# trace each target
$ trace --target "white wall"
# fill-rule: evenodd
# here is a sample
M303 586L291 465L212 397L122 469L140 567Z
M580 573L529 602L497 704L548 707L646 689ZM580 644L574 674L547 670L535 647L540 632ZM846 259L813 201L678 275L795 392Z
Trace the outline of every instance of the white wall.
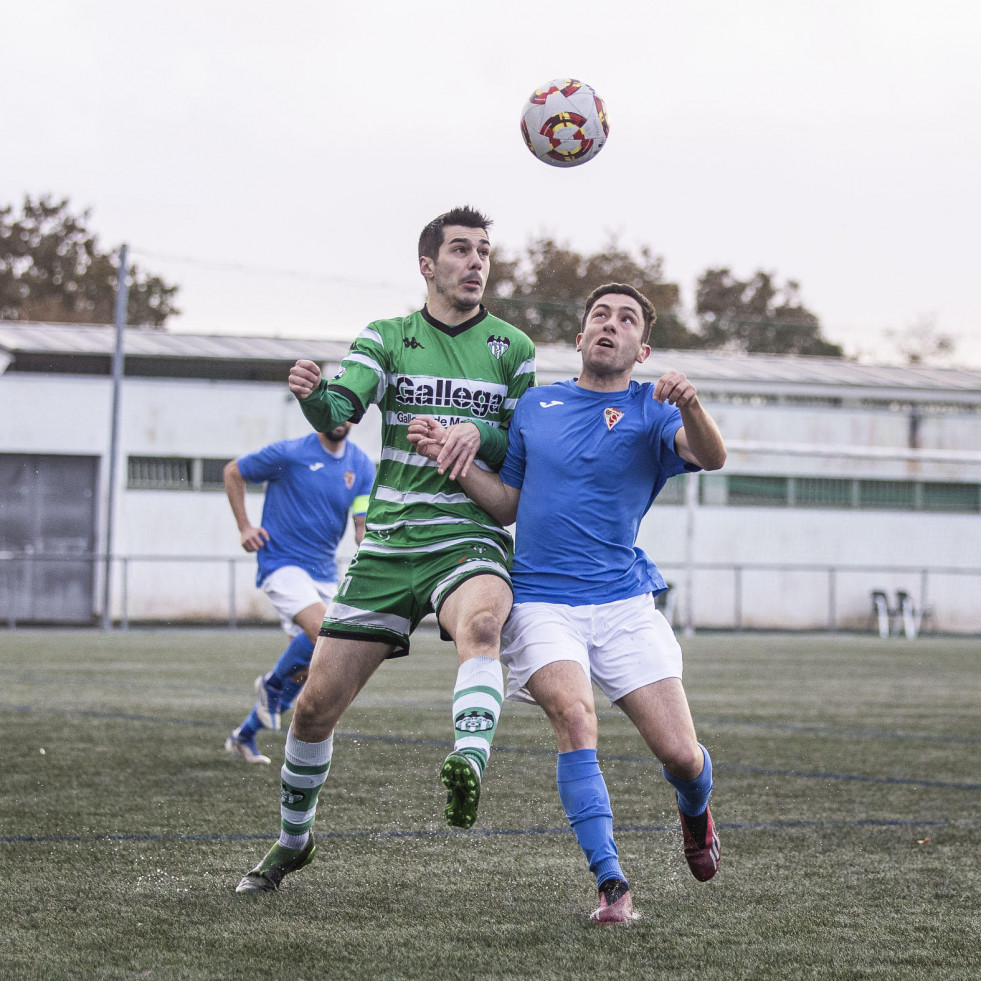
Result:
M185 492L126 489L126 460L129 455L233 458L280 439L304 436L311 429L285 384L203 380L126 378L121 398L113 553L134 556L210 555L214 561L187 563L129 561L125 594L122 565L115 565L112 591L114 619L122 615L125 600L127 618L226 619L230 609L230 575L234 576L237 616L250 619L270 617L269 601L254 587L255 561L239 547L238 533L225 495L221 491ZM101 457L97 537L100 549L105 541L105 518L107 513L112 389L111 378L30 374L0 375L0 452L93 455ZM352 439L376 461L381 450L377 409L371 409L362 424L352 430ZM338 553L345 564L355 552L350 525ZM261 516L262 494L249 494L249 511L256 522ZM101 601L102 584L98 581L95 592Z
M122 555L207 556L204 563L130 562L126 613L130 618L221 619L228 617L231 567L239 618L268 616L268 602L254 587L254 561L243 552L223 493L125 490L128 455L170 455L229 459L278 439L303 435L310 430L284 383L126 378L122 397L114 552ZM701 507L696 510L692 540L694 559L700 563L734 563L981 567L981 518L977 515L852 511ZM111 402L111 378L13 373L0 375L0 452L97 455L103 458L97 540L104 543ZM721 403L711 407L727 439L906 447L908 412ZM745 572L742 580L742 626L824 628L829 621L827 573ZM904 462L796 457L757 457L733 453L728 472L782 473L979 480L978 471L961 464L912 465ZM685 592L686 509L656 504L641 527L640 542L681 592ZM981 632L981 584L973 577L939 575L928 578L928 600L944 629ZM839 627L866 627L872 588L906 589L919 598L921 583L914 574L844 573L837 577L835 615ZM690 593L696 625L731 627L736 591L732 572L698 571ZM978 416L969 412L925 415L920 432L923 447L978 450ZM351 436L375 461L380 451L378 411L373 408ZM122 613L122 581L118 573L112 588L114 617ZM261 514L261 494L248 498L254 521ZM341 547L342 561L354 554L350 530ZM682 617L687 599L679 595L677 618Z
M839 629L864 629L868 626L872 589L906 590L921 604L924 583L919 569L943 566L966 571L953 574L929 574L926 579L926 605L933 609L935 625L952 632L981 632L981 519L978 515L941 513L701 506L694 510L690 552L695 564L794 566L821 565L816 571L744 570L741 585L741 625L745 627L773 627L775 612L782 626L801 629L823 629L829 625L829 567L863 567L861 571L837 573L834 579L834 620ZM638 542L679 591L676 600L676 624L681 624L686 607L688 541L686 508L655 504L641 526ZM693 574L691 594L695 625L728 629L736 623L736 584L733 571L698 570ZM906 572L885 571L881 568L914 570Z

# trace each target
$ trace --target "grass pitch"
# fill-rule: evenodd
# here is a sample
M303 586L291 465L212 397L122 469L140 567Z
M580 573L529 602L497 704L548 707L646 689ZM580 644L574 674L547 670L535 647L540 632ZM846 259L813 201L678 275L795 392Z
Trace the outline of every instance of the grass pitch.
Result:
M724 850L719 875L701 885L686 870L672 794L632 726L600 697L600 757L613 800L618 846L642 919L625 927L593 927L586 920L597 893L556 797L553 738L544 716L534 707L507 704L483 789L479 821L470 833L446 829L437 774L450 740L449 699L456 668L452 648L424 629L414 639L412 657L386 663L342 721L316 824L318 858L273 895L235 895L234 886L276 837L283 734L262 733L259 741L275 765L252 767L223 754L223 740L250 708L253 680L283 649L283 634L270 631L17 631L0 634L0 914L3 978L297 979L734 978L976 978L981 960L981 652L977 638L889 640L861 636L703 635L685 640L687 688L700 738L711 749L717 772L713 806Z

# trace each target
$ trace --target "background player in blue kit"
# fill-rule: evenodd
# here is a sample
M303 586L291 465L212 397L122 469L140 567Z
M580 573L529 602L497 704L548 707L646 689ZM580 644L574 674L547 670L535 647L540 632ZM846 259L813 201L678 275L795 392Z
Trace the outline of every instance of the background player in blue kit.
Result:
M271 671L255 680L256 704L243 722L226 740L225 750L251 763L269 764L271 759L257 751L256 732L262 728L280 729L280 714L291 705L303 684L328 602L336 591L338 581L336 551L346 527L349 512L353 517L356 543L360 544L365 532L365 515L376 468L366 453L346 439L352 424L346 422L326 433L312 433L298 439L279 441L225 464L223 476L227 495L240 532L242 548L257 555L257 586L267 594L292 640ZM252 525L246 510L246 482L267 483L260 526Z
M508 699L536 701L546 713L558 738L557 780L560 799L599 888L600 906L589 918L604 924L633 919L632 900L614 841L609 796L596 755L598 730L591 681L633 721L676 791L687 862L697 880L711 879L718 867L720 847L708 804L712 783L711 758L697 739L682 682L682 653L669 624L655 608L654 596L666 588L657 567L635 543L640 522L668 478L686 471L721 468L727 455L718 427L698 401L696 389L683 374L670 370L655 384L632 381L632 368L650 355L648 340L656 312L649 300L629 285L607 284L589 294L577 344L583 359L579 378L530 389L518 402L509 432L507 455L499 475L441 457L445 433L431 417L413 420L409 438L490 514L506 525L516 520L516 549L512 572L515 605L502 633L502 661L509 668Z

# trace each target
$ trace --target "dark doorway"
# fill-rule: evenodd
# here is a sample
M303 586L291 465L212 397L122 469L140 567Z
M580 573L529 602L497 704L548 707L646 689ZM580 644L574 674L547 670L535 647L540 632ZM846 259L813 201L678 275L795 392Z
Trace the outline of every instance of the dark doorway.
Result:
M98 469L98 457L19 454L0 454L0 622L86 624L94 620L95 537Z

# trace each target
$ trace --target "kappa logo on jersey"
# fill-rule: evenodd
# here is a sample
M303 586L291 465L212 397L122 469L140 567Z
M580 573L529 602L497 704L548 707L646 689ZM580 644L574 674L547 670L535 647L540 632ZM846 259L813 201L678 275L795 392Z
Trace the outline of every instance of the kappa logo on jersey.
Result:
M476 387L479 383L440 378L420 381L408 376L400 376L395 381L396 397L403 405L415 405L436 408L451 408L469 410L472 416L480 418L489 414L493 415L500 411L504 401L504 395L491 390Z
M296 793L289 790L284 786L281 787L281 805L292 808L295 805L304 801L306 795L303 793Z
M614 407L607 407L604 411L604 415L609 429L611 431L623 416L622 410Z
M425 349L423 345L417 341L415 337L410 338L403 338L403 344L406 349Z
M353 486L355 479L355 473L352 471L345 471L343 478L346 488L350 490Z
M506 338L502 336L492 335L487 339L487 345L492 355L498 360L506 353L510 346L510 341Z
M556 405L563 405L564 402L557 400L553 400L548 402L542 401L539 403L542 408L548 408L552 407Z
M494 718L488 711L481 709L473 709L456 717L454 726L457 731L469 733L485 732L494 729L496 724Z
M322 462L317 462L309 465L309 471L315 472L324 468L325 464Z

